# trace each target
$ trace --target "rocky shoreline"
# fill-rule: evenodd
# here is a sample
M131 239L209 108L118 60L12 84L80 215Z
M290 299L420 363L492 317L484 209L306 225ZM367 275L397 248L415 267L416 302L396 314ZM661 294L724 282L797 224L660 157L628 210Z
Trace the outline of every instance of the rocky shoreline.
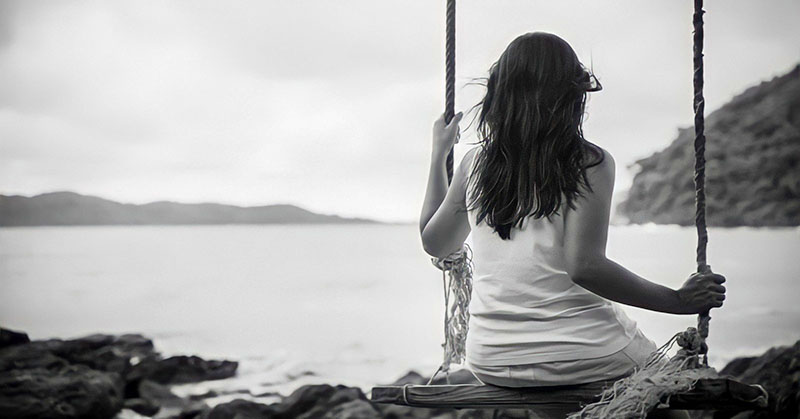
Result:
M31 341L25 333L0 328L0 418L139 418L143 417L188 419L309 418L440 418L489 418L496 417L519 418L534 417L524 410L512 409L497 412L489 410L418 409L371 403L360 388L323 384L302 386L276 403L266 404L240 399L211 406L205 400L220 395L213 392L181 398L170 390L171 385L229 378L236 375L238 362L225 360L207 360L194 356L161 357L150 339L138 334L114 335L97 334L70 340L55 339ZM799 417L800 413L800 341L791 346L773 348L758 357L736 358L720 372L747 383L760 383L771 393L770 411L741 414L736 418ZM393 384L421 384L425 379L416 372L409 372ZM450 381L465 382L470 381L469 375L456 373ZM705 412L695 417L710 417L711 413Z

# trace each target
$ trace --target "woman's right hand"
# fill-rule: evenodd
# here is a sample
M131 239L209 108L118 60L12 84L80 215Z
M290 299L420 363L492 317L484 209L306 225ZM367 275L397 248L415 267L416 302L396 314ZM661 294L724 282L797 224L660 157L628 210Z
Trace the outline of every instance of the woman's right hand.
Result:
M690 276L680 289L676 290L680 301L681 307L680 311L686 314L693 314L704 313L713 308L721 307L725 298L725 288L722 284L726 281L725 277L719 274L709 272L707 273L696 273Z
M459 112L451 119L450 123L445 123L445 116L443 113L435 122L433 128L433 152L439 154L446 155L454 145L458 143L459 131L459 123L464 113Z

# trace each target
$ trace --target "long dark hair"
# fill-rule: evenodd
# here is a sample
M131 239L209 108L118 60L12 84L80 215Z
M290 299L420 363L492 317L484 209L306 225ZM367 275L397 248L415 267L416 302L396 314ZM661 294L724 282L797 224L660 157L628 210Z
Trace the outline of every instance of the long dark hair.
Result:
M586 176L586 168L600 163L603 158L602 150L588 142L583 136L582 125L587 92L597 91L602 88L596 78L580 62L576 54L567 42L552 34L537 32L521 35L510 43L497 62L492 65L486 84L486 96L476 105L480 110L477 128L481 146L470 177L473 184L469 208L477 210L477 223L484 221L504 239L509 239L512 227L521 226L526 217L542 218L557 214L564 200L570 209L575 207L574 202L581 194L581 185L591 189Z

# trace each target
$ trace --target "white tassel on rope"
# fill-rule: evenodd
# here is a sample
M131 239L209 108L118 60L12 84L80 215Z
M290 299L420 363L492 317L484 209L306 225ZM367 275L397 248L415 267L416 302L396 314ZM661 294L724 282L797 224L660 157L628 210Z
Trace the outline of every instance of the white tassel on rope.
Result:
M650 356L644 367L631 375L614 383L612 387L604 391L599 401L585 406L581 411L571 414L568 419L623 418L644 418L650 412L662 404L668 404L671 395L691 390L699 379L719 377L717 371L705 365L701 358L707 349L704 339L695 327L690 327L685 331L677 334ZM671 359L666 354L676 343L682 348Z
M443 259L433 258L431 262L442 271L445 302L443 357L443 362L430 378L428 384L431 384L439 372L444 372L448 383L450 366L454 364L460 364L464 362L466 354L466 340L468 331L469 315L469 306L472 290L472 264L471 259L472 255L470 247L465 244L462 249Z

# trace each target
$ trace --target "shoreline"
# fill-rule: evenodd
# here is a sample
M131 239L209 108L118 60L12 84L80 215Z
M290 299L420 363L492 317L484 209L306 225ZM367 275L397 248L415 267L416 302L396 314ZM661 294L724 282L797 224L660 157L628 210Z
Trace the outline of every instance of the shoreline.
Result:
M204 384L238 377L240 362L232 360L208 360L192 355L163 356L148 337L138 334L111 335L99 334L64 340L60 339L32 340L24 333L0 328L0 401L0 417L51 417L57 408L60 417L107 418L138 418L142 417L200 419L232 418L236 416L259 418L285 417L374 418L456 418L465 413L449 409L417 409L399 406L374 404L367 399L367 389L327 383L302 384L289 394L274 392L254 392L248 388L210 389L200 393L189 391L202 389ZM762 384L770 392L777 410L769 413L791 414L800 401L800 339L794 345L775 347L758 356L734 358L719 372L745 382ZM424 384L427 380L415 370L399 371L397 380L389 385ZM467 383L474 380L466 369L451 373L451 383ZM310 371L301 371L291 382L316 375ZM472 417L482 418L486 412L476 411Z

